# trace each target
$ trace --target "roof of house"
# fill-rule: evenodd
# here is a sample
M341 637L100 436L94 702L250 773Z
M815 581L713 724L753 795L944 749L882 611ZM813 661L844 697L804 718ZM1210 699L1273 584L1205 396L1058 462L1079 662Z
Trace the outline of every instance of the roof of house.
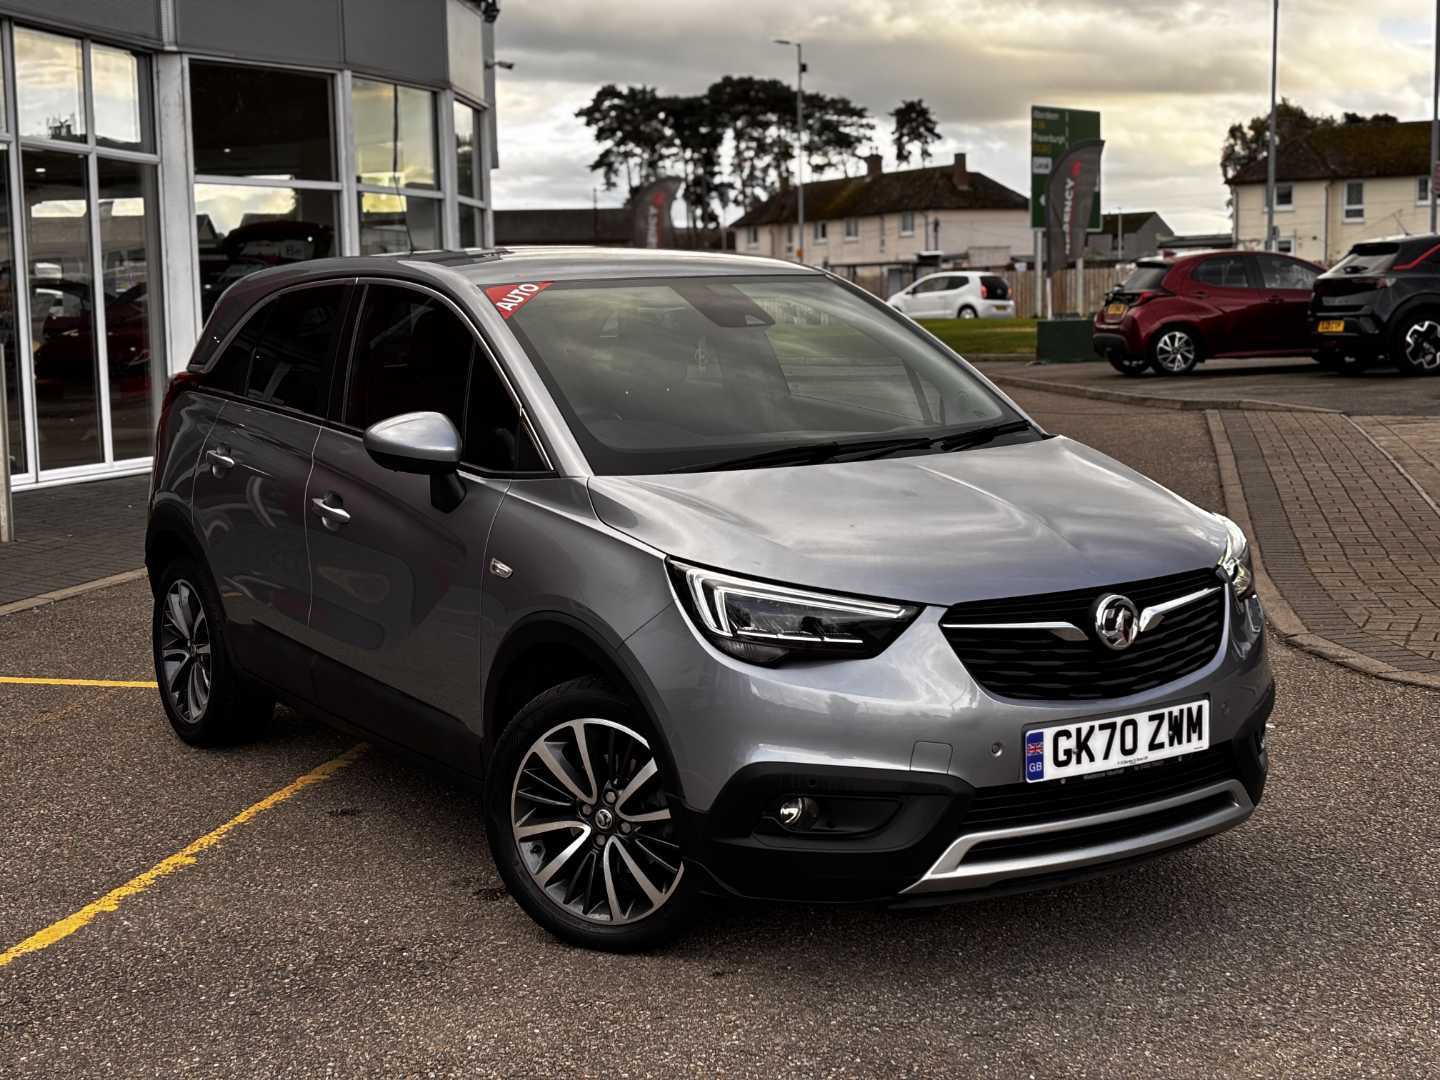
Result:
M1419 176L1428 175L1430 168L1430 124L1427 120L1388 124L1344 124L1315 131L1302 139L1282 143L1277 147L1276 170L1278 180L1289 181ZM1263 156L1237 172L1230 182L1234 184L1264 183L1267 179L1267 159Z
M634 217L633 211L627 208L558 208L527 210L496 210L494 214L495 243L500 246L547 244L629 244L632 240Z
M1145 227L1153 220L1158 219L1162 228L1169 228L1157 211L1129 211L1120 213L1106 213L1102 215L1101 231L1113 236L1116 231L1118 218L1122 223L1121 227L1123 235L1130 235Z
M813 221L913 211L952 210L1027 210L1030 204L1028 198L981 173L965 170L963 186L956 183L957 169L952 163L924 168L811 182L804 185L806 216ZM793 186L779 192L732 223L732 228L793 222L797 216L797 193Z

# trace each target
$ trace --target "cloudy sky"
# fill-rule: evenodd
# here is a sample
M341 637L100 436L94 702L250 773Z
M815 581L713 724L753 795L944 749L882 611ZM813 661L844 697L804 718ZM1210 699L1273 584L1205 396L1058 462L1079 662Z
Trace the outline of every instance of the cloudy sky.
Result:
M937 155L967 150L971 166L1023 192L1028 172L1028 112L1032 103L1099 109L1106 139L1104 208L1157 209L1181 232L1228 228L1217 160L1227 126L1268 109L1271 4L1263 0L701 0L506 0L497 28L497 58L514 62L515 70L497 72L501 167L493 176L497 208L588 205L598 179L586 169L597 149L574 114L603 82L650 84L665 92L694 93L727 73L794 79L794 52L769 43L777 36L805 41L808 88L850 97L877 115L876 140L893 168L887 113L903 98L923 97L935 113L943 136ZM1403 119L1429 118L1434 8L1423 0L1281 0L1280 92L1314 112L1391 112ZM600 192L601 205L617 205L619 194Z

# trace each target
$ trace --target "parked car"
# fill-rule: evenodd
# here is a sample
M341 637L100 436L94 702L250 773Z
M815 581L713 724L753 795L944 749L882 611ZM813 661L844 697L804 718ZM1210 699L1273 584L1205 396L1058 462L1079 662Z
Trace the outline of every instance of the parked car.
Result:
M167 391L158 436L145 556L153 591L153 650L163 708L180 739L205 746L244 736L278 699L485 781L485 831L506 889L543 927L572 942L615 951L651 945L680 930L698 892L787 900L916 903L998 894L1109 870L1240 824L1260 801L1268 769L1265 730L1274 692L1244 533L1090 448L1045 431L955 354L858 288L796 263L677 252L541 249L321 260L255 272L225 291L190 362Z
M915 319L938 319L1011 318L1016 314L1009 284L999 275L974 272L946 272L924 276L909 287L891 296L886 302L893 308Z
M1321 267L1284 254L1230 251L1199 254L1171 260L1144 258L1118 288L1110 292L1094 318L1092 338L1095 351L1124 375L1141 375L1149 368L1163 375L1183 375L1208 358L1311 354L1308 318L1312 287Z
M1310 324L1319 362L1336 370L1357 370L1376 362L1390 361L1403 372L1416 375L1440 375L1440 234L1394 238L1355 244L1341 261L1317 280L1310 310Z

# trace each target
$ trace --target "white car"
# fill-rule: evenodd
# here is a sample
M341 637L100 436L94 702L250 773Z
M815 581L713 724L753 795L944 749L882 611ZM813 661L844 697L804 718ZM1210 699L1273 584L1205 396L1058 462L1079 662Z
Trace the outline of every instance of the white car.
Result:
M1008 282L994 274L943 272L922 277L909 287L888 298L887 303L893 308L915 319L970 318L1010 318L1015 316L1015 307Z

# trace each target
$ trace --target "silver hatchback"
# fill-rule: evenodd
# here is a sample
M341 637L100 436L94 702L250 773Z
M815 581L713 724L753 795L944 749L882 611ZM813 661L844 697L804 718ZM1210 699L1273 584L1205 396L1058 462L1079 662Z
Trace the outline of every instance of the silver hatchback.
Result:
M866 293L815 269L752 258L595 250L534 250L317 261L253 274L220 298L190 365L170 386L159 427L146 557L154 592L154 654L164 707L179 737L199 745L238 739L282 701L485 782L486 832L510 894L543 926L571 942L617 950L651 946L678 931L702 892L775 899L917 904L989 896L1102 872L1238 825L1259 803L1268 769L1264 729L1275 697L1244 533L1101 454L1042 429L944 344Z

